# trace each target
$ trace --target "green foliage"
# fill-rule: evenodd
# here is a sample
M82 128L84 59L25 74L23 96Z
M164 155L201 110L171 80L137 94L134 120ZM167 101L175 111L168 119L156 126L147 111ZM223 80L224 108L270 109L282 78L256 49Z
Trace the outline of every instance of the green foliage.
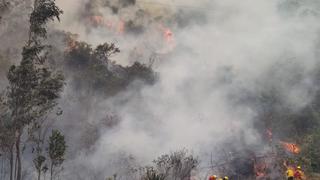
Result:
M311 167L314 172L320 173L320 149L319 151L320 145L320 129L316 131L312 136L309 149L311 163Z
M320 144L320 140L319 142L320 136L320 128L308 135L304 138L302 149L302 151L299 157L300 162L305 165L306 169L311 172L315 172L320 173L320 149L319 151Z
M34 7L35 5L33 12L31 13L30 20L30 31L32 34L32 38L35 38L40 37L45 38L47 33L45 25L46 25L49 20L54 20L56 17L59 21L60 19L60 15L62 14L62 10L61 10L56 6L55 1L56 0L35 0Z
M112 42L112 44L104 43L105 44L98 45L94 51L93 53L94 57L98 60L103 61L107 63L109 63L110 59L111 56L115 54L120 52L120 49L116 47Z
M45 160L46 162L46 157L45 157L41 155L39 156L33 160L33 161L35 165L36 169L42 170L44 167L43 167Z
M34 10L31 15L30 20L30 35L28 44L23 49L22 56L22 60L19 66L11 66L7 76L9 81L8 105L11 110L14 123L18 130L32 121L46 114L56 104L55 100L58 98L63 86L63 76L59 73L54 74L49 68L38 64L39 61L41 65L45 60L47 56L40 56L47 53L43 51L45 47L41 43L39 37L45 37L46 31L39 35L36 28L43 28L46 22L54 17L59 17L60 12L55 5L54 1L50 0L36 0Z
M113 44L103 43L105 44L99 45L93 49L90 45L84 42L79 42L75 41L73 47L67 53L65 57L67 66L72 72L71 74L74 78L74 85L80 90L87 90L91 93L102 93L108 96L113 95L123 90L132 82L137 79L149 84L153 83L155 79L155 74L150 67L140 63L136 62L131 66L124 67L115 63L116 62L111 61L111 57L121 51Z
M52 73L49 69L44 67L40 68L36 67L32 60L28 58L22 61L20 66L12 66L9 71L8 75L9 85L10 83L8 94L8 104L14 118L14 123L17 128L20 128L26 125L48 113L56 104L56 98L57 100L62 89L64 83L64 79L61 73Z
M129 83L136 79L143 80L145 82L149 83L153 83L155 80L155 76L153 70L149 67L145 65L138 62L136 62L131 66L126 67L126 70L128 74L128 80L127 78L128 83Z
M81 71L89 65L92 53L92 47L88 44L84 42L75 42L76 44L76 48L71 48L69 52L67 52L66 57L66 63L67 67L74 71Z
M51 135L49 138L49 144L48 153L50 158L53 165L54 166L58 166L62 164L64 160L65 153L67 148L64 136L57 130L53 130Z
M34 107L36 104L34 98L37 98L37 95L35 91L38 86L38 71L30 59L27 59L22 62L20 66L11 66L11 67L8 73L9 86L8 90L8 104L12 114L11 116L14 124L17 129L21 128L25 125L31 122L32 119L34 119Z
M64 78L60 72L55 73L48 67L45 64L48 52L47 46L42 44L42 42L46 37L46 23L55 17L59 19L59 16L62 12L55 4L54 0L34 0L34 8L30 18L30 22L29 39L27 43L23 48L22 55L22 60L18 66L11 66L7 75L9 86L7 89L7 98L6 103L10 116L10 131L15 134L13 141L16 147L17 169L17 180L22 180L22 174L21 151L20 149L21 137L24 129L30 125L31 129L29 131L30 139L35 142L37 155L33 162L38 172L38 180L40 180L41 171L44 170L45 157L41 154L42 150L42 137L40 137L41 122L49 112L50 113L57 104L57 100L64 84ZM39 136L33 135L36 131ZM11 167L11 172L13 172Z
M14 144L15 134L13 130L12 124L10 122L10 117L8 113L8 110L6 106L3 101L3 96L0 100L0 155L2 151L3 152L5 153L10 152L10 151Z

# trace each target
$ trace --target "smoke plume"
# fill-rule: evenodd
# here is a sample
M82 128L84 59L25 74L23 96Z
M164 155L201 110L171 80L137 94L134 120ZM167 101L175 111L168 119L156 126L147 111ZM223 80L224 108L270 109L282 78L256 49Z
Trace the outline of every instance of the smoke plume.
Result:
M63 129L69 143L68 156L63 175L65 179L103 179L117 173L123 179L132 179L126 176L130 167L145 166L161 154L185 148L190 150L201 159L201 167L206 167L210 153L215 159L219 159L218 149L223 145L227 148L244 149L249 146L256 147L261 152L266 150L261 138L261 132L256 127L262 107L253 105L256 100L249 98L273 90L289 110L298 111L310 103L318 88L315 84L315 68L318 63L319 19L320 4L315 0L296 1L292 0L222 0L177 0L173 1L129 0L57 0L58 5L64 12L60 22L49 25L52 32L66 31L79 35L79 40L88 42L94 46L107 42L114 42L122 52L112 57L116 63L126 66L136 61L143 63L152 63L152 67L157 74L157 81L151 85L147 85L139 80L132 82L125 90L107 98L95 93L81 92L71 83L73 78L66 76L67 83L60 105L64 112L55 125ZM6 36L11 39L1 27L1 50L6 48ZM207 170L199 168L197 176L205 174ZM59 40L50 40L57 46Z

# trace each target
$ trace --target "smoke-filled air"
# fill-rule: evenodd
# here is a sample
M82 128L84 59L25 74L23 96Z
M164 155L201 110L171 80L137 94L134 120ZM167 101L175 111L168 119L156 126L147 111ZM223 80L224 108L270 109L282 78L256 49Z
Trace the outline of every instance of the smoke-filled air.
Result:
M316 0L21 0L0 0L0 180L242 180L320 180L320 1Z

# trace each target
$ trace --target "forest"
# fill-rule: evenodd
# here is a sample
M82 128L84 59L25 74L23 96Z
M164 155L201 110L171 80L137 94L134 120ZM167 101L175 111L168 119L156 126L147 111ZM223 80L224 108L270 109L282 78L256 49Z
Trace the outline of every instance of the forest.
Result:
M0 180L202 180L213 180L217 177L234 180L271 180L290 179L289 171L294 171L294 179L320 180L320 3L316 0L224 0L67 0L0 0ZM297 171L302 172L298 178Z

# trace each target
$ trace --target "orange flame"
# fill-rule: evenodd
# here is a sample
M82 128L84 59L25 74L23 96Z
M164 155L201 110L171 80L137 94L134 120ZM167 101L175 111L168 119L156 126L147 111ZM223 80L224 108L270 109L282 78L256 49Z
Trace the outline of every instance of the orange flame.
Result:
M298 148L298 145L293 143L290 143L282 141L280 142L281 144L284 148L285 149L289 152L293 153L294 154L299 154L301 150L299 146Z
M78 34L68 34L66 38L66 42L67 46L65 50L66 52L70 52L74 49L77 49L78 47L77 38L78 40L79 36Z
M104 18L101 16L92 16L89 18L91 23L95 26L103 25L104 23Z
M89 17L90 24L96 27L105 27L113 32L118 34L119 35L123 34L123 33L125 30L125 24L122 20L116 21L114 21L106 19L102 16L93 16Z

